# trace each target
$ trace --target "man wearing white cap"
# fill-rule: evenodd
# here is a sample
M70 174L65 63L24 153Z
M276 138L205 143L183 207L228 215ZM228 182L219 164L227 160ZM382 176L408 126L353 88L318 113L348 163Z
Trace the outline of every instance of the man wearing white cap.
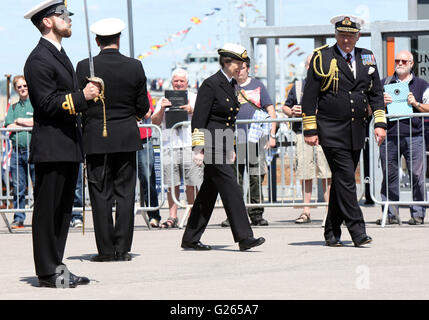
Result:
M35 164L34 206L32 223L34 260L40 287L73 287L77 285L90 283L87 277L74 276L62 262L71 216L76 183L80 162L83 162L83 155L79 113L87 109L87 100L91 100L99 95L99 88L91 83L79 90L75 71L61 44L62 38L71 37L71 13L67 9L63 1L48 0L39 4L25 15L25 19L30 19L42 34L42 38L27 59L24 69L29 91L29 96L34 109L34 123L30 148L30 162Z
M140 61L122 55L119 51L121 31L126 27L120 19L110 18L101 20L91 25L90 29L96 36L96 41L101 50L99 54L94 57L94 68L95 76L103 79L105 87L103 93L104 99L88 102L89 108L84 114L83 131L84 151L86 155L89 193L91 202L98 255L93 256L92 261L98 262L113 261L129 261L133 235L136 176L136 151L142 149L139 130L136 119L141 120L149 109L149 102L147 97L146 78L144 70ZM82 88L88 83L87 77L90 75L89 60L85 59L79 62L76 69L79 84ZM116 219L113 225L112 208L116 201Z
M356 192L355 172L365 140L366 121L370 106L374 117L374 134L379 146L383 141L386 135L386 122L382 89L375 59L373 54L370 50L354 47L360 36L360 29L365 21L351 15L343 15L332 18L331 23L335 24L335 36L337 43L331 47L326 46L316 49L309 68L302 103L303 129L306 143L313 146L321 144L332 173L332 182L330 191L328 212L325 227L324 237L327 246L343 246L340 240L341 232L341 224L345 222L355 246L361 246L369 243L373 240L366 233L362 212L358 204Z
M235 119L241 107L237 97L237 79L243 64L248 57L246 49L240 45L232 44L226 44L219 50L221 69L203 82L199 90L191 123L194 160L198 165L202 166L204 161L204 176L203 181L192 208L182 240L181 248L185 249L198 250L211 250L210 246L202 243L200 239L210 219L218 194L221 198L235 240L239 245L239 249L243 251L261 245L266 241L263 237L255 238L248 219L240 185L238 183L233 167L235 156L233 141L234 141Z

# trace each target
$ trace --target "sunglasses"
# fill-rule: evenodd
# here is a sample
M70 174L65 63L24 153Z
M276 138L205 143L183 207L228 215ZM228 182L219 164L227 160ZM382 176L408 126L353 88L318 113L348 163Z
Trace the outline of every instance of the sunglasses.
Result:
M395 64L400 64L398 63L406 64L411 61L409 60L399 59L395 59Z
M27 88L27 85L21 85L16 87L18 88L16 89Z
M62 14L56 13L52 16L55 16L64 21L68 23L71 21L70 15L67 13Z

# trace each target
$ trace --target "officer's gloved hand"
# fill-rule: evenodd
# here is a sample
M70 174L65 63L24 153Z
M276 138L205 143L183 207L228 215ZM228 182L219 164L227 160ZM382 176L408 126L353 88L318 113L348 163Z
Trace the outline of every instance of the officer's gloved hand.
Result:
M193 153L192 158L194 162L197 166L201 167L203 166L204 156L204 151L202 150L193 150Z

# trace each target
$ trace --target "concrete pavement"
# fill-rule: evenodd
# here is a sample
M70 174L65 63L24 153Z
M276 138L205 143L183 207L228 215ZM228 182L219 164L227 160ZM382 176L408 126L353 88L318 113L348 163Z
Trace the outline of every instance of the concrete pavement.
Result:
M146 300L205 299L298 299L411 299L429 299L429 224L417 226L401 225L381 227L374 224L381 214L379 206L366 207L362 206L369 234L375 241L364 248L355 248L345 227L342 238L346 246L338 248L324 247L322 222L325 208L312 209L310 224L301 226L294 223L294 219L299 215L300 210L291 208L267 208L265 218L270 221L269 227L254 227L255 237L264 236L267 241L262 246L240 253L229 229L221 228L219 223L226 218L223 209L216 209L201 241L213 246L214 250L206 252L183 251L180 247L183 230L178 229L162 230L148 230L142 216L137 216L132 250L133 260L129 262L96 263L89 260L91 256L97 253L92 223L91 214L87 214L87 229L84 237L80 229L70 230L65 253L64 262L73 273L90 277L90 285L69 289L38 288L33 264L31 226L31 214L27 215L26 228L10 235L2 219L0 222L0 299L58 299L62 300L87 299L141 299ZM406 222L409 217L409 210L401 208L401 217ZM163 209L161 213L164 220L169 212ZM179 217L185 211L180 210Z

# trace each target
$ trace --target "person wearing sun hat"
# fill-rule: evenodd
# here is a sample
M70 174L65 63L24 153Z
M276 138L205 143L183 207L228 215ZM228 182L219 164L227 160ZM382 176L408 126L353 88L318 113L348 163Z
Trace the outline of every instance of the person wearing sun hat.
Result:
M87 101L96 98L99 94L99 88L90 82L82 90L78 88L75 71L61 44L62 39L71 37L71 14L63 1L48 0L40 3L24 15L25 19L30 19L42 34L40 41L30 54L24 66L24 74L28 85L29 97L34 109L32 137L30 145L30 161L35 167L34 207L32 223L33 249L36 272L40 287L72 287L89 283L89 278L73 275L62 262L70 221L79 167L83 159L80 120L79 113L87 109Z
M125 29L125 24L122 20L115 18L106 18L98 21L91 25L90 30L94 33L97 44L100 48L100 53L94 57L94 76L103 79L105 87L102 100L88 102L89 109L83 113L83 141L86 158L89 194L91 202L96 242L98 253L90 259L95 262L120 261L128 261L132 259L130 252L133 238L136 174L136 151L142 149L140 134L136 119L141 120L149 109L149 103L147 95L146 78L142 64L139 60L127 57L119 52L121 32ZM90 76L89 59L84 59L77 64L76 72L79 85L83 88L87 83ZM116 204L116 219L114 225L112 217L112 208Z
M265 243L265 238L255 238L248 219L245 205L243 200L241 188L237 181L232 164L235 158L234 143L235 119L240 108L240 104L237 97L237 80L241 67L248 60L247 50L243 46L236 44L228 43L218 50L221 69L203 82L198 92L194 112L191 123L192 137L193 159L197 165L204 166L204 176L203 181L192 208L181 243L182 249L201 250L211 250L210 246L202 243L200 239L211 217L216 200L219 193L232 230L234 241L238 242L241 252Z
M355 246L361 246L371 242L372 238L367 235L363 215L357 200L356 191L355 172L365 140L368 114L371 110L374 117L374 134L378 144L382 143L386 135L386 120L384 108L383 91L374 55L370 50L356 47L364 21L358 17L346 14L337 16L330 20L335 27L336 44L330 47L326 45L315 50L308 70L302 103L303 131L306 143L313 146L321 144L332 173L332 181L329 198L329 203L324 235L327 246L343 246L340 240L341 232L341 223L345 223Z

